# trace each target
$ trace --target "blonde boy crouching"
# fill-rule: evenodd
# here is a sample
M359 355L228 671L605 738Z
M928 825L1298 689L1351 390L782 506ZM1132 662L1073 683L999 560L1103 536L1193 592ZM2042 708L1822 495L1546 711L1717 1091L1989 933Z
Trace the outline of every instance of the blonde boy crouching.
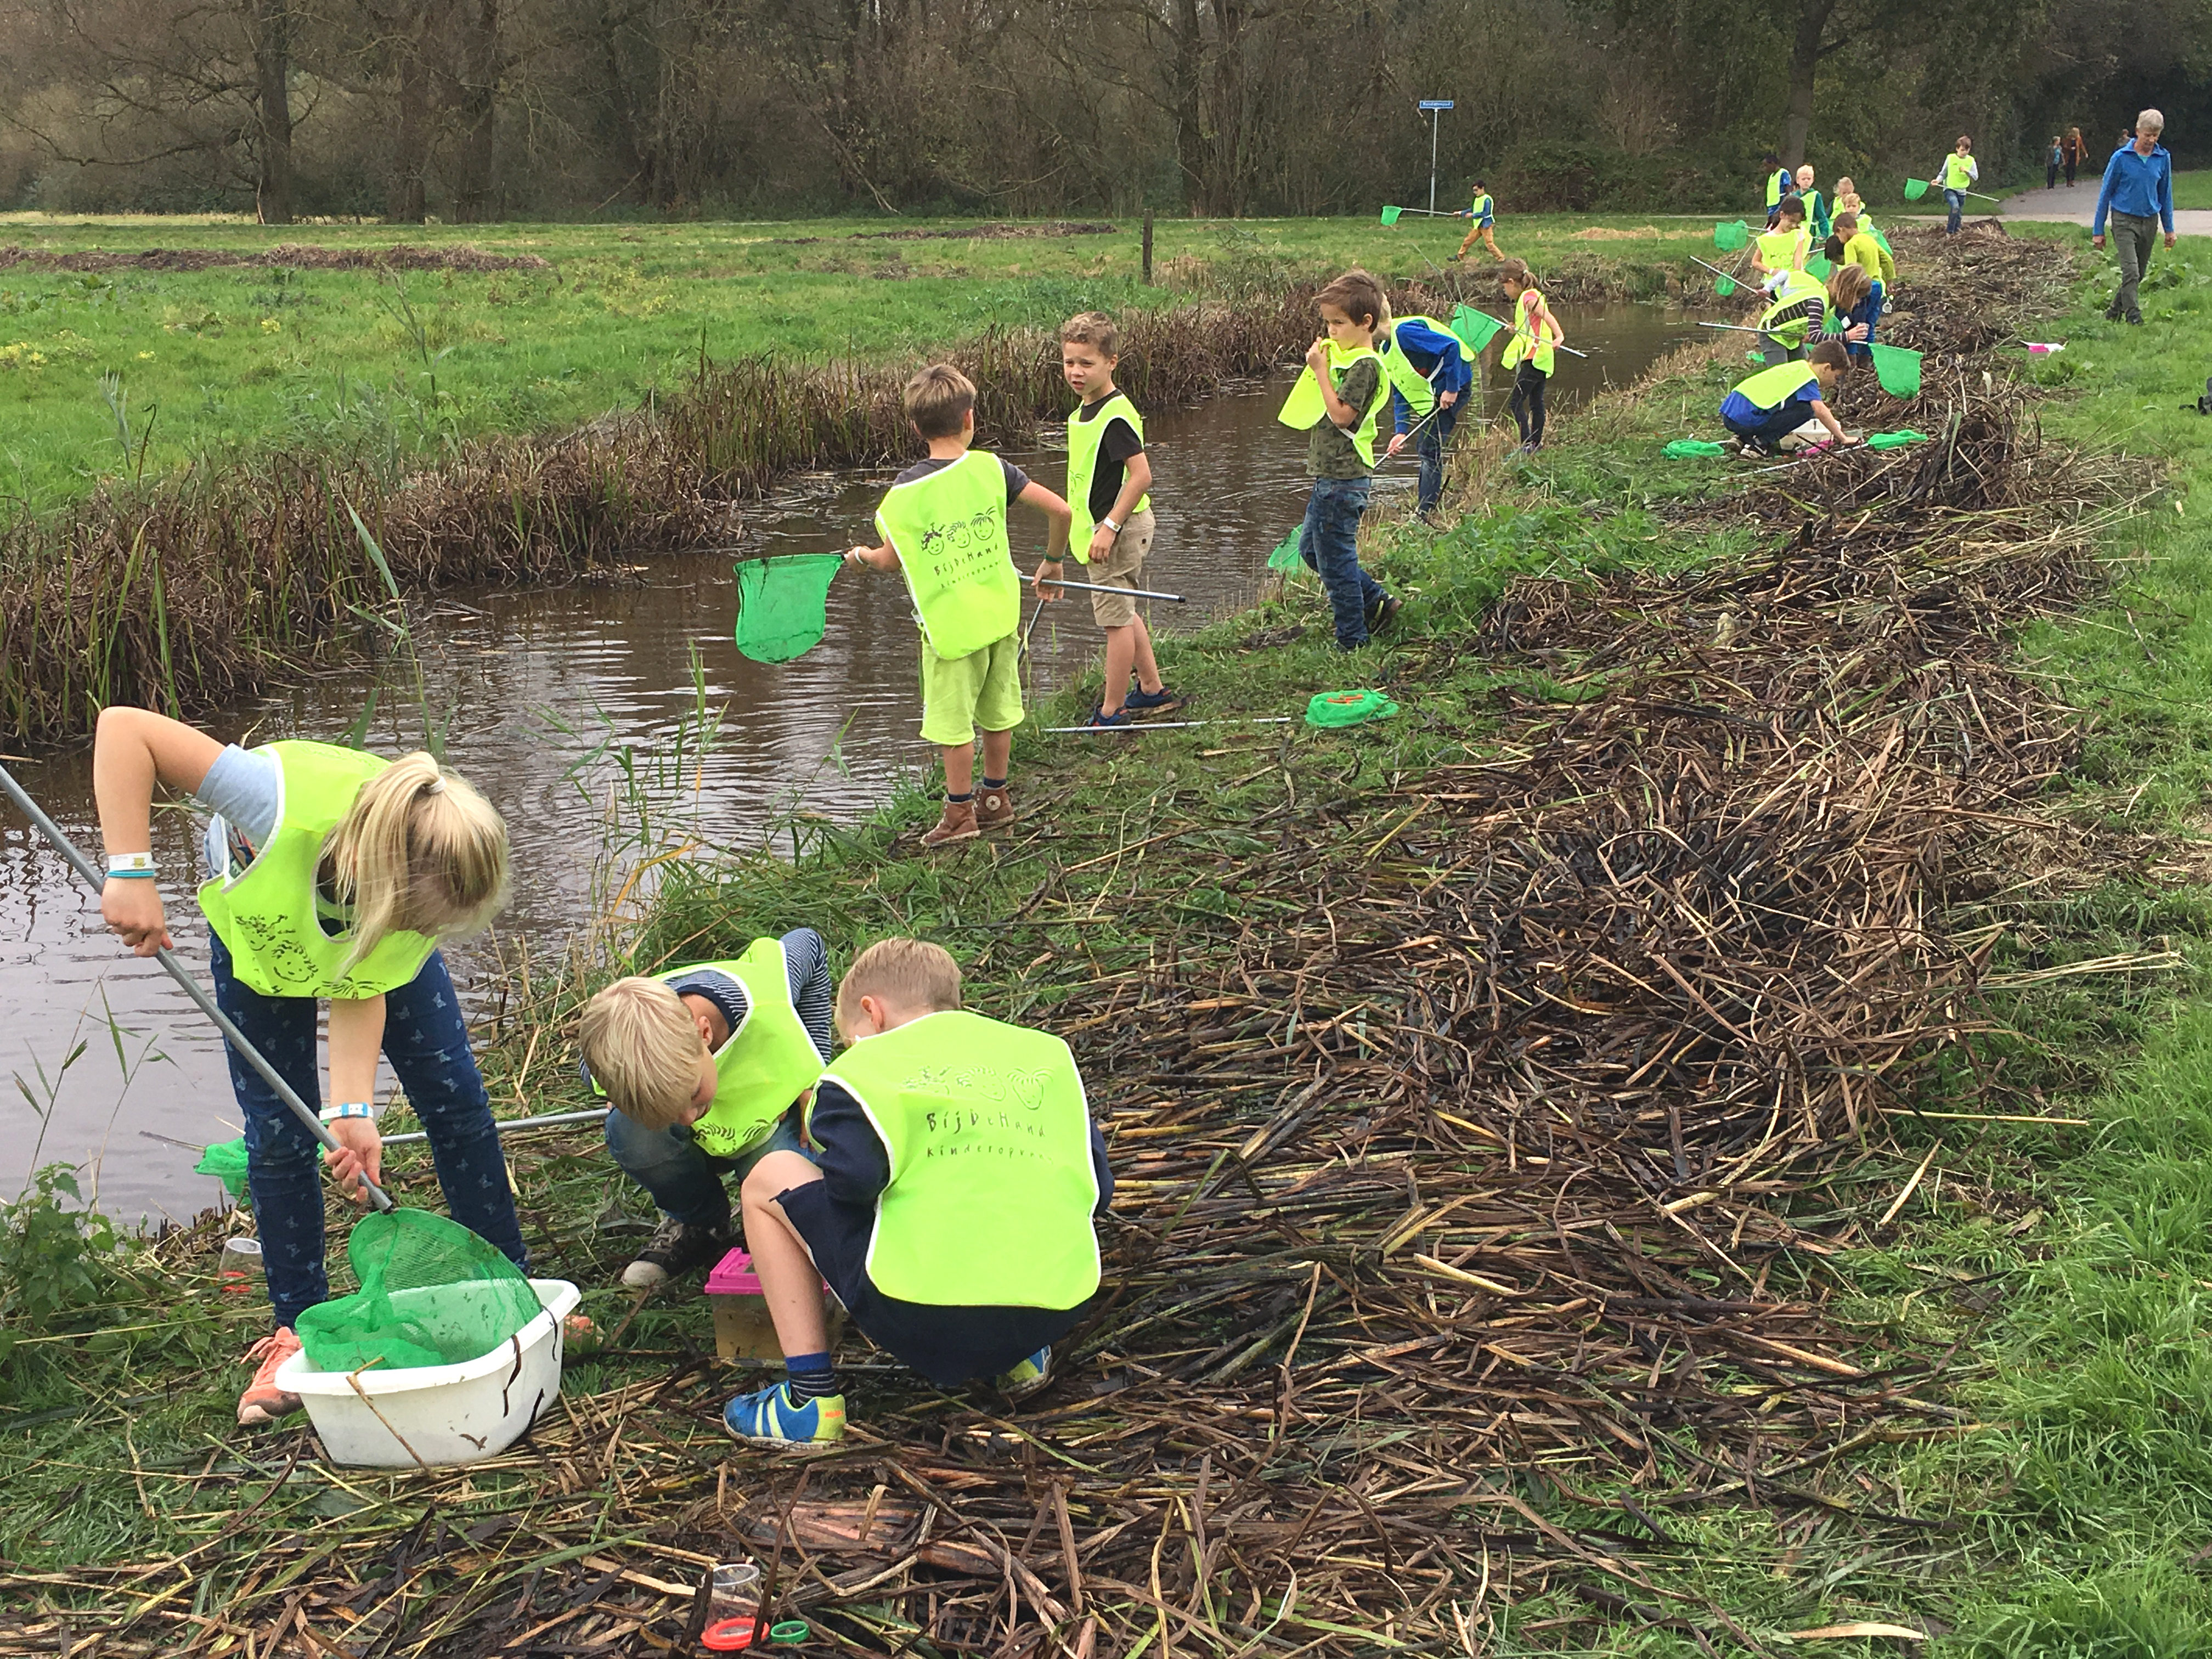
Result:
M961 1011L960 969L938 945L899 938L875 944L855 960L838 991L837 1024L850 1045L820 1078L806 1114L813 1159L779 1149L759 1159L741 1188L747 1238L787 1366L785 1381L726 1404L725 1425L735 1437L781 1446L834 1443L844 1435L847 1403L830 1357L821 1285L826 1282L869 1340L945 1388L988 1376L1012 1398L1035 1392L1050 1380L1051 1345L1073 1327L1101 1279L1094 1218L1110 1204L1113 1181L1072 1054L1059 1038Z
M650 1242L624 1271L623 1284L645 1291L717 1261L734 1243L726 1176L743 1176L772 1150L804 1157L798 1109L831 1051L834 992L824 942L815 930L799 927L777 939L757 939L740 957L615 981L587 1002L580 1019L585 1078L611 1103L605 1143L617 1165L652 1195L664 1218Z

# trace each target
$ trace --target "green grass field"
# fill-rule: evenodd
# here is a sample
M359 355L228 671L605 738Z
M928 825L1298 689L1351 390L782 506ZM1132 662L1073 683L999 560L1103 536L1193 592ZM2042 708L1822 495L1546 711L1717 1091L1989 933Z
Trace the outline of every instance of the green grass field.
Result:
M2179 209L2212 210L2212 169L2175 173L2173 183L2174 204Z
M638 405L686 378L699 353L882 360L930 351L999 326L1051 326L1077 309L1167 303L1198 287L1255 288L1359 262L1396 276L1419 276L1457 246L1458 222L1412 218L1386 230L1372 219L1160 222L1155 236L1156 286L1140 286L1138 225L1124 221L1110 234L1060 235L1008 224L985 236L947 235L976 222L833 221L660 225L297 226L276 229L218 219L56 220L15 215L0 220L0 246L48 254L206 249L257 256L284 244L355 252L398 246L544 258L550 269L403 272L234 264L193 271L134 267L75 272L0 263L0 499L44 509L107 479L269 448L429 451L479 434L554 430ZM1571 260L1650 267L1711 246L1707 221L1551 217L1502 222L1501 245L1549 271Z

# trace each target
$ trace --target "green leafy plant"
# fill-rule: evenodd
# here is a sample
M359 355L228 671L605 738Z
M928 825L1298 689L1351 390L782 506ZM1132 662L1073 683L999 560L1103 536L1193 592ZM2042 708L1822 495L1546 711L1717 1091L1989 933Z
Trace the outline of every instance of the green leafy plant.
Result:
M106 1300L122 1279L120 1244L109 1220L84 1205L74 1169L59 1162L40 1167L15 1200L0 1204L0 1359L5 1357L21 1336L48 1331Z

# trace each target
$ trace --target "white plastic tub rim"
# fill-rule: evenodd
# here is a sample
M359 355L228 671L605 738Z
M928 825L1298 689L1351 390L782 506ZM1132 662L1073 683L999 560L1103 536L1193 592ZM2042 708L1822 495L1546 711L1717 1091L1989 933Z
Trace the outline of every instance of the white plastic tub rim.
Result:
M495 1456L522 1437L560 1391L567 1317L581 1298L578 1287L568 1280L530 1279L542 1313L491 1352L471 1360L448 1365L326 1372L315 1369L302 1351L284 1361L275 1379L278 1387L300 1395L330 1456L340 1463L394 1468L451 1466Z

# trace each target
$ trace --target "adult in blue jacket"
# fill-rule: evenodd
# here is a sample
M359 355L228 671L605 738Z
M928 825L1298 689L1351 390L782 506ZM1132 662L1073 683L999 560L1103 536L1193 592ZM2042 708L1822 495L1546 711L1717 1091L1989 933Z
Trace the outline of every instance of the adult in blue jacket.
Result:
M2142 321L2138 302L2139 284L2148 268L2157 235L2162 225L2165 246L2170 250L2175 244L2170 154L2159 142L2164 125L2161 112L2147 108L2137 117L2135 141L2116 150L2107 163L2091 228L2093 247L2104 247L2108 218L2122 277L2106 318L2139 325Z
M1425 514L1439 503L1443 479L1443 459L1462 404L1473 383L1473 366L1457 337L1427 319L1410 316L1393 320L1393 343L1415 372L1427 380L1437 398L1437 410L1415 435L1421 459L1416 510ZM1407 398L1393 391L1395 434L1388 448L1390 454L1400 453L1414 423Z

